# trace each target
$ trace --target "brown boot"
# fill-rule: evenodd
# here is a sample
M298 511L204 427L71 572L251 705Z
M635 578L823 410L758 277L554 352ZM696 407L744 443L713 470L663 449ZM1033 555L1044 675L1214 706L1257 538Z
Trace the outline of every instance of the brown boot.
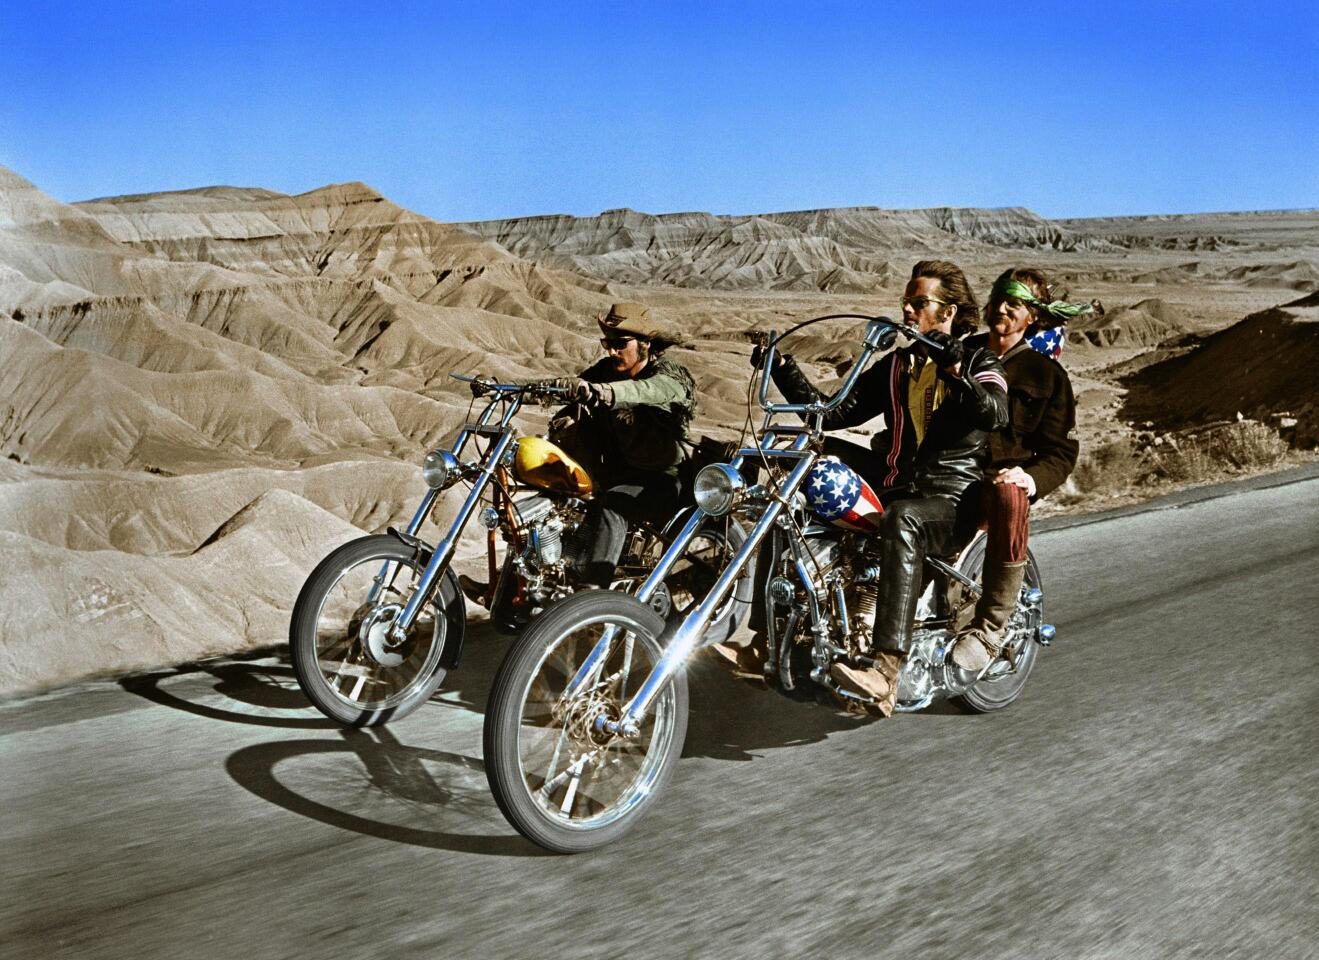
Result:
M959 635L952 651L952 662L961 669L977 673L983 671L1000 653L1006 634L1006 627L1015 609L1025 575L1026 562L1004 564L992 562L987 559L984 566L982 594L977 604L975 616L969 627Z
M885 717L891 716L895 704L897 689L897 678L901 663L901 655L880 651L873 656L878 665L872 668L855 668L837 661L830 665L830 676L843 690L874 701L869 706Z

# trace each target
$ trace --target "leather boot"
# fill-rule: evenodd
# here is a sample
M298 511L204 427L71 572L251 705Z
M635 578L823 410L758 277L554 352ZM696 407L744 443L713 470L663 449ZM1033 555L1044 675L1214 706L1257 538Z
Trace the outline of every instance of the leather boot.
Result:
M732 668L736 677L743 679L764 680L764 668L766 660L766 654L760 642L757 640L744 646L728 642L714 644L709 648L717 657Z
M921 579L924 556L915 522L910 521L900 524L895 536L882 538L880 546L881 574L876 600L876 616L873 636L875 650L904 654L910 649L912 630L921 589Z
M986 560L983 575L983 592L977 604L974 618L970 626L958 637L952 652L953 663L961 669L978 673L984 670L998 656L1005 638L1006 627L1015 609L1024 579L1027 562L1003 564Z
M871 698L873 702L865 706L885 717L891 716L896 700L898 674L902 663L902 656L893 653L877 652L874 658L878 665L873 668L855 668L837 661L830 665L830 676L842 689L859 696Z

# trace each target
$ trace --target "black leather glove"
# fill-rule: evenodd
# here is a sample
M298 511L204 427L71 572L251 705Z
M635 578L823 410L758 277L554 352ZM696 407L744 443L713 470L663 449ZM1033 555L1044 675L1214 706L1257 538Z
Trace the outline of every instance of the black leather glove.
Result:
M750 363L753 368L759 369L763 362L765 356L768 351L768 344L756 343L753 347L750 359ZM776 352L775 359L775 369L790 358L790 355L780 352Z
M487 393L495 381L487 377L479 377L469 382L469 387L473 397L480 397Z
M957 366L964 357L965 351L964 342L948 333L936 330L927 333L926 337L935 342L939 346L933 347L927 345L927 349L932 360L941 368L947 369Z

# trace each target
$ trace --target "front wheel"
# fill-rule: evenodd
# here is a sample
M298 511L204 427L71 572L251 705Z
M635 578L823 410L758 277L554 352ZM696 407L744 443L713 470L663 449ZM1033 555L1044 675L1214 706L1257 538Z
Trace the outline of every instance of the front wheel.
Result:
M290 623L290 646L293 669L301 689L325 716L349 726L370 726L406 716L429 698L458 659L465 625L465 607L453 573L447 570L434 590L431 601L423 606L401 643L391 642L389 627L410 600L428 559L392 535L374 535L349 542L328 555L311 573L296 601Z
M637 735L629 738L601 731L597 719L615 720L660 660L663 618L650 607L625 594L596 590L575 594L552 607L514 643L494 680L484 725L484 756L489 784L502 813L521 834L547 850L563 853L583 852L609 844L633 828L673 774L685 740L688 712L688 687L682 671L654 699ZM571 697L566 689L593 650L608 635L603 655Z

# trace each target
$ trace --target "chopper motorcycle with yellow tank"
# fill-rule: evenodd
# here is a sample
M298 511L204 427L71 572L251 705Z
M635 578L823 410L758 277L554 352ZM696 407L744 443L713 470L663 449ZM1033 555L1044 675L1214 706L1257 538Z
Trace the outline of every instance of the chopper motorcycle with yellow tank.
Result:
M451 565L459 541L474 516L485 530L490 584L478 601L489 608L493 625L503 632L518 632L550 604L577 589L577 556L585 550L583 521L595 486L589 472L557 445L539 436L519 436L512 421L524 403L557 404L565 400L563 388L541 384L502 383L455 373L452 377L470 383L474 398L487 401L478 416L463 425L451 448L428 452L420 469L428 490L406 529L356 539L334 550L312 571L295 602L290 623L291 658L298 685L322 714L345 725L372 726L405 716L425 702L460 663L466 624L465 597ZM746 535L738 523L713 522L703 525L659 589L648 592L647 606L664 618L679 615L707 591ZM641 583L695 510L684 507L663 531L644 523L633 526L612 587L622 591ZM469 489L444 536L433 546L421 538L420 529L445 491L460 484ZM731 635L749 608L753 587L748 575L716 615L712 630ZM497 559L499 539L505 544L502 566Z

